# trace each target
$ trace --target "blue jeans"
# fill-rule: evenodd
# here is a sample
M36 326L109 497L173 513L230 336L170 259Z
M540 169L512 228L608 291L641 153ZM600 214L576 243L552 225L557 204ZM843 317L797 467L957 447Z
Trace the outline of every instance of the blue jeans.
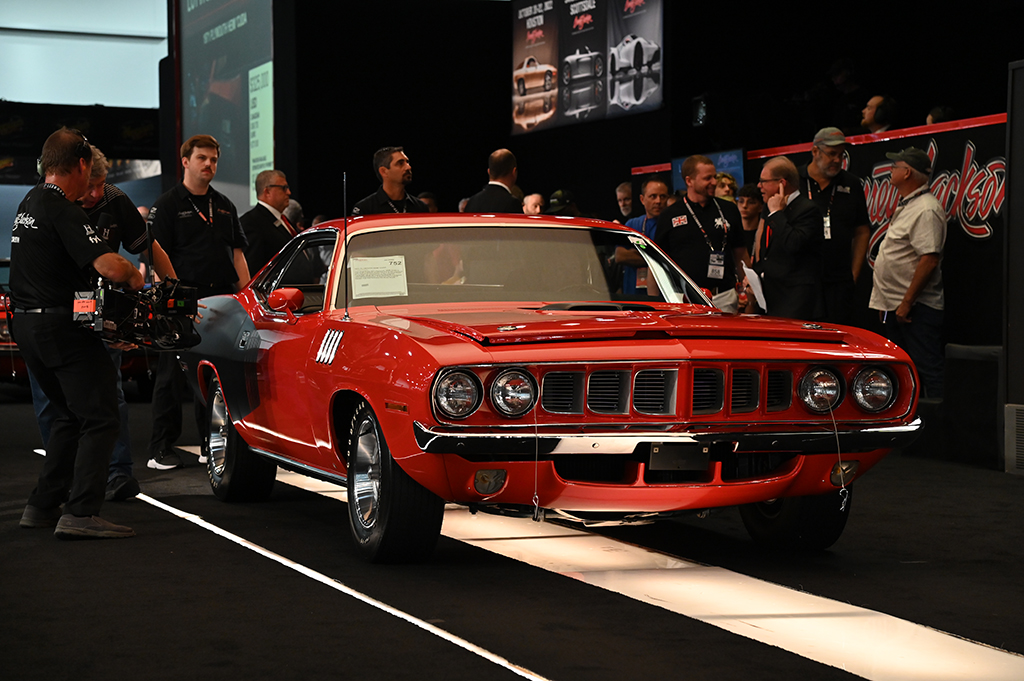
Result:
M944 379L944 353L943 332L944 312L919 303L912 307L910 315L910 324L897 321L895 313L890 311L883 326L883 335L908 353L916 366L923 386L922 396L932 398L942 398Z
M122 475L132 476L131 442L128 421L128 409L122 387L120 370L122 351L105 344L108 353L114 365L117 375L117 394L120 423L120 432L114 447L109 467L108 482ZM48 442L56 412L30 371L29 376L34 408L44 448Z

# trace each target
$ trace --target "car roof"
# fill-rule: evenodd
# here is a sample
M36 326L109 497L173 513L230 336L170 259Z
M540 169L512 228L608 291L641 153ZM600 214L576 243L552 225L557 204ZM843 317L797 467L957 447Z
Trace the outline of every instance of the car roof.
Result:
M420 228L457 227L465 226L514 227L544 227L557 228L600 229L636 233L632 229L619 224L598 219L548 215L491 214L459 213L407 213L360 216L348 218L347 232L351 235L362 231L378 229L384 227ZM344 217L319 223L314 229L332 229L341 231L346 229Z

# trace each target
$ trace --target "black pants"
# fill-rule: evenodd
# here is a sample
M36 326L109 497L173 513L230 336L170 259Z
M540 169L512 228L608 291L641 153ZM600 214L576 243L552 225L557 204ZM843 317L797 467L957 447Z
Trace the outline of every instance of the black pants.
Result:
M98 515L104 498L109 462L119 431L116 372L103 343L96 333L72 321L69 314L16 314L12 326L13 334L26 364L54 408L56 414L46 447L46 457L37 485L28 500L30 505L45 509L54 508L65 502L65 512L79 516Z
M153 423L149 449L151 457L157 457L163 450L172 448L181 436L182 428L182 416L181 405L188 387L186 379L174 352L160 352L154 382L152 401L152 413ZM205 408L197 397L195 401L195 417L198 431L201 438L207 437L206 415ZM230 287L198 286L201 296L217 295L231 293ZM189 286L197 286L193 282Z

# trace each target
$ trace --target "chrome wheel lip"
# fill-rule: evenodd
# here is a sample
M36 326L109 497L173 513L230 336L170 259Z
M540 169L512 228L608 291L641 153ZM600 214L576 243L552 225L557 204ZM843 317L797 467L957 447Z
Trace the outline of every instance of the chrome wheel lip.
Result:
M356 440L352 460L352 470L353 498L350 503L354 505L353 517L365 529L373 528L377 521L380 502L381 452L376 421L368 414L358 424L355 430Z
M226 464L227 440L228 435L229 419L222 392L218 384L211 398L211 410L208 441L210 470L219 477L223 474Z

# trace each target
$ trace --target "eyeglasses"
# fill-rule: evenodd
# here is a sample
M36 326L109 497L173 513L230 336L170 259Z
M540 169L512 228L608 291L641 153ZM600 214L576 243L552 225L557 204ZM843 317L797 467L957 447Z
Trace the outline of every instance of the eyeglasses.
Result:
M781 179L773 178L759 178L758 182L757 183L758 185L773 182L779 182L780 180Z
M269 188L280 188L284 191L286 191L290 190L290 188L288 184L271 184L266 186Z

